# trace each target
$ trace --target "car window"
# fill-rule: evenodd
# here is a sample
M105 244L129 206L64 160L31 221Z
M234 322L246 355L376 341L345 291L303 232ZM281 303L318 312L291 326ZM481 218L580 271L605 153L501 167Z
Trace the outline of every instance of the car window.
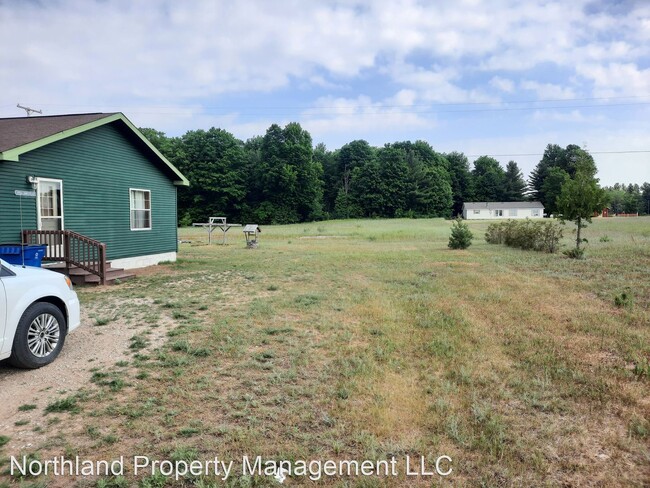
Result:
M15 276L15 273L13 272L8 268L3 265L1 266L0 267L0 277L13 276Z

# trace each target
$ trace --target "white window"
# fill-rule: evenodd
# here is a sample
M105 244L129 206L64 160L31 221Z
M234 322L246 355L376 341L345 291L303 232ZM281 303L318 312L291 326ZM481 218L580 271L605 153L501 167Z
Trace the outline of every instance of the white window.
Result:
M512 217L516 217L517 215L517 209L509 209L509 216Z
M130 216L131 230L147 230L151 229L151 203L150 192L149 190L135 189L130 189Z
M503 211L502 209L498 209L494 211L495 213L495 217L502 217L503 215Z
M473 214L478 215L480 214L480 210L475 210L474 209Z
M531 216L535 217L539 217L540 216L539 209L531 209Z

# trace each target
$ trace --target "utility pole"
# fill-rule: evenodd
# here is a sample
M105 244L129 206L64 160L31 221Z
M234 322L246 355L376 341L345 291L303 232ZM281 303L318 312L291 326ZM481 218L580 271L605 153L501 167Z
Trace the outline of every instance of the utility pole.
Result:
M32 113L37 113L42 115L42 110L39 110L33 109L29 107L23 106L19 103L18 102L17 107L26 111L28 117L32 115Z

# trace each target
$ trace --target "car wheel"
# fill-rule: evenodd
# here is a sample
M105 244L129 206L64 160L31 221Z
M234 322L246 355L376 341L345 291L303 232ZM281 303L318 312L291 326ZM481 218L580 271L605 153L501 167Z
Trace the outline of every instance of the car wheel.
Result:
M16 332L9 362L17 367L31 369L42 367L52 362L58 355L63 346L66 334L66 326L65 317L55 305L45 302L37 302L28 307L20 319Z

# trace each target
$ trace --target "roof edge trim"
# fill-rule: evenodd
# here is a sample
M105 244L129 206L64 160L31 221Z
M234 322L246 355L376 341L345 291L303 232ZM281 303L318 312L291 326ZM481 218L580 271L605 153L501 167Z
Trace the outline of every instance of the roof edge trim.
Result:
M0 161L7 161L18 162L21 155L28 152L58 141L87 131L116 121L121 121L153 152L173 173L178 179L173 182L176 186L189 186L189 180L170 162L158 150L121 112L112 114L94 121L69 129L51 135L5 151L0 153Z

